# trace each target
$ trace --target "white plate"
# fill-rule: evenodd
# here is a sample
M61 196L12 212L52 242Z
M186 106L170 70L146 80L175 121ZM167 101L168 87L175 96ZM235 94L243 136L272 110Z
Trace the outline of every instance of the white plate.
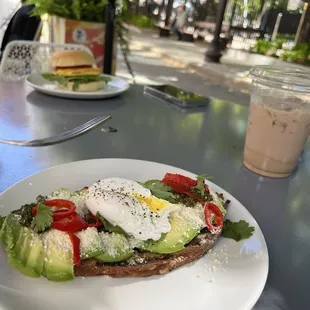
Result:
M34 279L23 276L13 269L7 262L5 251L0 248L0 309L23 309L40 310L44 309L105 310L202 310L210 309L219 310L247 310L251 309L259 297L264 287L268 272L268 253L263 234L251 214L236 199L216 185L209 182L212 189L223 193L227 199L231 200L228 214L229 218L236 221L243 219L255 227L255 233L251 238L237 243L230 239L220 238L210 253L206 255L196 262L178 269L164 276L155 276L147 278L130 278L114 279L102 276L90 278L76 278L71 282L60 283L50 282L44 278ZM7 214L10 210L18 208L23 204L33 201L38 194L46 195L61 187L67 187L73 190L91 184L99 179L113 176L128 178L139 181L144 181L150 179L161 179L166 172L179 173L192 177L196 175L178 168L151 162L126 159L96 159L69 163L48 169L27 178L14 185L0 195L1 214Z
M112 79L103 89L95 92L77 92L64 89L58 87L56 83L47 80L43 78L41 74L36 73L31 75L27 76L26 81L31 87L40 92L50 95L59 97L77 99L102 99L114 97L119 95L123 93L129 89L129 85L126 80L115 76L105 75L101 76L106 76Z

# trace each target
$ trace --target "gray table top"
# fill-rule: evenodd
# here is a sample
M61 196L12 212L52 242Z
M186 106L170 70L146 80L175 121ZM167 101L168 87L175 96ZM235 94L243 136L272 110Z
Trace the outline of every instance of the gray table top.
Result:
M143 159L177 166L195 173L206 173L213 176L213 181L228 191L244 204L258 222L266 238L270 256L270 270L266 288L254 309L292 309L296 310L309 309L310 265L310 194L308 182L310 171L310 149L308 143L297 170L290 178L280 180L264 178L252 173L242 166L243 147L247 122L248 108L231 102L214 99L207 108L190 114L177 111L161 103L143 95L143 87L134 85L123 97L102 101L80 101L51 97L35 92L23 83L0 82L0 137L10 139L31 139L45 137L72 128L97 115L112 115L113 119L104 125L118 128L118 133L105 133L99 128L73 140L56 145L38 148L25 148L0 144L0 192L21 179L48 167L77 160L114 157Z

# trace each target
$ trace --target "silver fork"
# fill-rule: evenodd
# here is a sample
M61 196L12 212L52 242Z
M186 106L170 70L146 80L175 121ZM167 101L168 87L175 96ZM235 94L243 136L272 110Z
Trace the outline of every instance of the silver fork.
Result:
M75 137L82 135L91 130L97 127L103 123L111 119L111 116L100 116L90 120L83 124L75 128L59 134L49 137L41 139L31 140L12 140L0 139L0 143L11 144L9 145L26 146L44 146L51 145L69 140ZM117 130L111 127L103 128L102 132L116 132Z

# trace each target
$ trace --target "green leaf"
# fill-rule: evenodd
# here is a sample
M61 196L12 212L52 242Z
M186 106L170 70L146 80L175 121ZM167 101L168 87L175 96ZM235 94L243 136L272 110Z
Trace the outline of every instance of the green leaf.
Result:
M153 195L160 199L163 199L168 201L172 203L176 202L176 197L172 191L172 188L159 180L150 180L148 181L144 183L142 183L140 182L138 183L147 188L151 191Z
M41 202L44 203L47 199L47 197L42 195L38 195L36 198L37 203Z
M45 205L41 202L38 205L37 213L35 217L33 219L31 225L31 229L38 233L42 232L51 227L53 220L53 213L51 208Z
M222 232L222 236L226 238L230 238L233 239L238 242L238 241L250 238L253 234L255 229L251 226L245 221L243 220L238 221L240 222L233 222L228 219L224 221L224 226Z
M72 4L72 11L74 15L76 20L80 20L81 18L81 12L80 1L74 1Z
M63 76L47 73L42 74L42 75L45 79L50 81L57 82L61 85L64 86L71 82L73 83L73 90L76 91L78 90L80 84L95 82L102 81L107 82L111 81L111 78L109 77L98 75L83 75Z
M12 214L16 214L20 215L20 219L19 222L21 225L29 228L31 225L33 218L32 213L33 207L36 205L33 203L29 204L22 205L20 209L12 211Z
M64 76L65 79L69 82L78 81L82 83L93 82L99 81L103 81L107 82L111 81L111 78L109 77L98 75L74 75L70 76Z
M78 81L74 81L73 84L73 88L72 86L73 91L77 91L79 87L79 83L80 84Z
M197 178L197 184L196 186L192 188L192 192L196 193L197 194L201 197L204 198L206 194L205 187L205 180L207 179L211 179L211 177L209 177L205 174L201 175L198 175Z
M206 175L200 175L198 176L197 177L197 184L193 189L192 187L192 191L198 194L200 195L198 196L204 197L205 195L205 183Z
M43 74L42 73L43 78L50 81L54 82L55 81L59 83L61 85L66 85L67 83L67 81L65 77L63 76L56 75L47 73Z
M121 227L113 225L103 217L101 216L99 212L97 212L96 216L104 225L104 229L110 232L118 233L126 235L126 233Z

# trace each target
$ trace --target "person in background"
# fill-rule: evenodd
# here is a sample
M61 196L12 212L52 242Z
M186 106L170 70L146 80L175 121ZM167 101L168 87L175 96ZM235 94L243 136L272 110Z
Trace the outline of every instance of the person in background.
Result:
M40 25L41 20L37 17L33 17L30 15L32 10L34 9L34 5L25 5L18 9L18 10L11 19L7 28L4 35L0 49L0 61L3 54L4 50L8 43L15 40L33 40ZM21 0L21 2L23 5L26 0Z
M183 5L178 8L174 25L173 29L177 36L179 41L182 40L182 36L187 20L187 14L185 10L185 5Z

